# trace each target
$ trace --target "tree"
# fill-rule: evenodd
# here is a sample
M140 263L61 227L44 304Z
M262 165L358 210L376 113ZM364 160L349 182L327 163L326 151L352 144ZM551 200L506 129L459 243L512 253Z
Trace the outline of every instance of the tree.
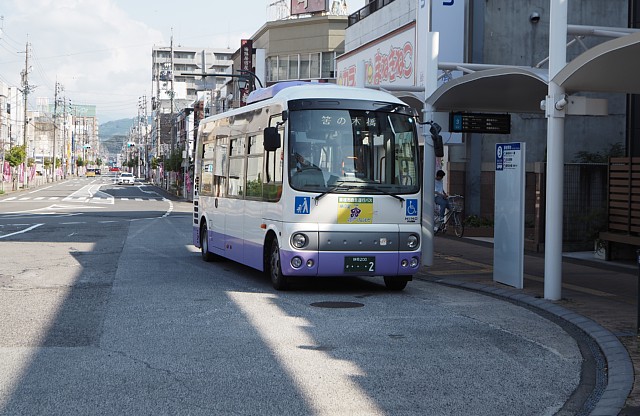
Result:
M80 157L78 157L76 161L76 165L77 167L81 167L85 165L84 160Z
M608 163L610 157L622 157L625 153L623 145L620 143L614 143L607 147L603 148L602 152L598 152L580 151L576 153L576 157L573 162L582 163Z
M166 171L178 172L182 171L182 150L183 149L179 148L174 150L168 158L164 160L164 166Z
M12 147L5 156L5 160L9 163L9 165L15 168L24 162L26 158L26 145Z

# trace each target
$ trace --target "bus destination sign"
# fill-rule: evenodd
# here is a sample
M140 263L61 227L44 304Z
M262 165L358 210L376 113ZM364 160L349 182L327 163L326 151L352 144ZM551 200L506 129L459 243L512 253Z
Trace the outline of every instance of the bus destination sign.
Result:
M471 113L450 113L450 132L457 133L480 133L503 134L510 134L510 114Z

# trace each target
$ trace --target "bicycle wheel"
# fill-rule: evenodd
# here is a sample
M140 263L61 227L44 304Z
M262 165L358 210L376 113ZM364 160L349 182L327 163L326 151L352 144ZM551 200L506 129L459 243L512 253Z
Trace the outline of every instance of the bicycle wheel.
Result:
M464 232L464 223L462 218L462 214L460 212L454 211L452 217L455 235L458 237L462 237Z

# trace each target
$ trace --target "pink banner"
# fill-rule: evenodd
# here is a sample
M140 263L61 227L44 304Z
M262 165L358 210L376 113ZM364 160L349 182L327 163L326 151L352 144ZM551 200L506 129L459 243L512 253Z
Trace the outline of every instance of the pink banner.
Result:
M185 178L187 195L191 194L191 190L192 182L189 174L188 171L185 175Z
M11 182L12 178L11 177L11 168L9 162L5 161L4 163L3 172L3 181L10 182Z

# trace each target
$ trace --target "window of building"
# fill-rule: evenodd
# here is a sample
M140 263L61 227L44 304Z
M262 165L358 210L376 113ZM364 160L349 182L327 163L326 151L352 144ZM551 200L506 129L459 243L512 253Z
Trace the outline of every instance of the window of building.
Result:
M311 79L315 79L320 78L320 53L311 53L309 56L309 78Z
M300 56L299 73L299 79L309 79L310 77L310 67L309 54L301 54Z
M321 74L321 78L335 78L335 52L322 52Z
M289 56L278 56L278 66L277 79L280 80L284 80L288 79Z
M288 79L293 80L301 79L300 78L298 71L299 63L299 55L295 54L297 55L290 55L289 58L289 70Z
M267 73L266 77L268 82L273 82L277 81L277 57L269 57L266 61L266 69Z

